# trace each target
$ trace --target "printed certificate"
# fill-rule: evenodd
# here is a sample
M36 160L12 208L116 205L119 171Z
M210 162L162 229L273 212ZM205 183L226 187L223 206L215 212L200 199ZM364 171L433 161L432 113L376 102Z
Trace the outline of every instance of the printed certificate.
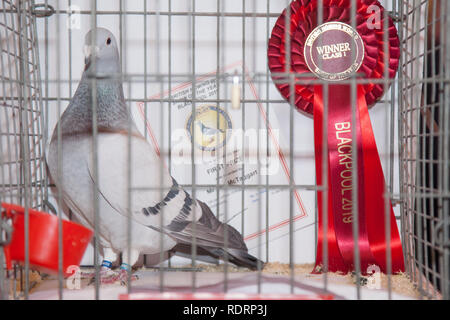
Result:
M147 131L146 135L158 154L162 156L173 177L182 185L195 185L195 198L207 203L221 221L226 221L242 233L249 249L252 254L257 254L258 248L262 259L265 259L266 247L266 235L268 235L269 257L271 261L280 261L280 251L289 250L285 245L282 250L271 248L273 240L281 238L288 242L289 225L292 217L295 230L303 230L305 226L314 228L314 212L308 212L300 194L301 190L293 189L291 202L289 160L282 150L290 150L280 135L278 119L275 110L260 102L256 88L248 73L245 74L245 88L241 85L241 92L245 94L245 107L242 103L239 109L233 109L229 102L219 102L230 98L233 84L220 84L220 99L217 99L218 84L215 71L195 79L196 103L192 104L192 82L187 82L174 87L170 92L158 93L151 97L152 101L160 99L145 111L143 102L137 104L136 122L141 129ZM164 123L171 123L171 131L160 125L161 114L157 115L152 109L156 105L162 108ZM242 65L237 63L226 68L222 72L242 70ZM167 135L170 135L170 145L163 146L158 135L168 143ZM298 242L295 251L301 251ZM185 187L188 191L192 193L192 189Z

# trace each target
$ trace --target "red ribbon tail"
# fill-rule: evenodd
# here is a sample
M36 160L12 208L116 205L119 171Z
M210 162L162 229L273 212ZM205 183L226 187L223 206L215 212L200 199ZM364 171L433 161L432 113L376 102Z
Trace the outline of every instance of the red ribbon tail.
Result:
M315 86L314 93L314 126L317 185L324 185L324 178L323 165L325 160L328 165L327 173L328 178L327 209L323 208L324 191L318 191L319 224L318 245L315 271L319 270L323 264L324 242L328 247L328 270L334 272L342 272L346 273L355 269L354 260L353 207L357 202L358 210L358 244L360 259L360 267L363 273L367 273L369 266L378 265L382 271L386 272L386 254L388 247L386 239L384 214L386 206L384 198L385 186L383 173L371 125L363 85L357 85L357 98L356 121L354 125L352 119L351 86L339 84L329 84L328 89L328 120L324 125L324 111L323 90L322 86ZM392 253L392 270L396 272L404 270L401 242L392 208L389 202L391 224L390 233L390 249ZM357 164L358 187L357 200L353 198L353 166ZM323 147L326 140L328 148L328 155L323 155ZM324 214L326 210L328 226L326 231L324 225ZM328 129L328 135L325 141L323 134L325 125ZM353 149L356 144L357 160L353 159ZM356 130L356 143L352 140Z
M378 265L383 272L387 273L387 251L390 247L391 253L391 270L393 273L404 272L405 270L403 253L401 240L398 229L396 220L390 200L386 203L385 194L387 194L383 171L376 144L368 110L364 99L364 104L359 104L361 119L361 127L363 131L363 154L365 166L364 169L364 174L366 181L364 188L366 193L370 193L365 202L366 206L367 224L368 234L372 252ZM386 236L386 210L388 210L388 216L390 220L390 246L388 246Z
M318 191L318 242L317 246L315 272L322 272L324 264L324 244L326 241L327 247L327 253L326 251L328 270L330 272L338 272L348 269L339 250L336 237L333 217L331 192L329 188L327 193L323 191ZM328 165L328 155L323 155L324 109L322 86L316 86L314 97L314 131L315 151L316 173L317 185L323 186L325 180L323 176L323 172L324 156ZM327 230L325 230L324 224L325 216L324 218L325 211L323 199L327 195ZM329 168L326 172L329 181L330 181Z

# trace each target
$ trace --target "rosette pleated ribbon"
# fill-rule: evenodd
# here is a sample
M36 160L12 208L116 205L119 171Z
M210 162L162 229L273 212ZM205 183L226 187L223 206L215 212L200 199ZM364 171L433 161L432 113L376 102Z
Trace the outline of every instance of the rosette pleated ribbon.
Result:
M366 274L374 270L372 266L378 266L382 272L387 272L387 250L390 250L391 264L390 272L404 272L404 262L401 242L396 221L390 200L385 200L386 187L382 167L375 140L368 109L379 101L387 89L384 78L387 67L389 79L394 79L399 65L400 45L397 31L390 16L385 30L384 9L377 0L323 0L323 23L339 22L352 26L351 11L351 4L356 2L356 30L363 42L364 54L361 65L355 75L355 83L356 107L352 109L352 89L351 82L330 81L327 85L328 94L324 95L324 84L317 81L309 81L317 78L308 66L305 55L305 43L312 31L318 27L318 12L319 4L317 0L298 0L291 3L289 12L290 22L290 29L286 30L286 9L280 16L273 29L268 48L268 60L273 79L277 87L286 100L293 102L299 112L314 118L315 155L317 185L323 185L323 158L326 157L328 162L328 211L324 213L323 202L324 191L318 191L318 238L315 273L319 271L323 265L323 243L327 240L328 254L328 271L348 273L355 270L355 248L353 228L353 204L357 202L358 232L358 243L361 271ZM328 98L327 145L328 154L323 154L325 98ZM353 167L357 163L357 201L353 198ZM295 84L288 80L286 74L294 74ZM353 145L357 146L357 159L353 159ZM390 221L390 230L386 230L386 215ZM324 230L325 213L328 217L327 230ZM357 81L362 78L377 81ZM356 130L356 144L352 139ZM290 55L286 54L286 49L290 47ZM354 123L352 111L356 113ZM286 56L290 57L290 62L286 61Z

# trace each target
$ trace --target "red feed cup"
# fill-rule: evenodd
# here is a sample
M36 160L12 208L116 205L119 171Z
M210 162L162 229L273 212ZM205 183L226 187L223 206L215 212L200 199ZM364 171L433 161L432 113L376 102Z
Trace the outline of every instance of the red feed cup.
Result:
M29 209L29 263L32 268L50 274L58 274L58 218L47 213ZM63 274L66 276L73 274L73 270L67 270L71 266L79 266L86 249L93 236L92 230L73 222L62 220L63 264ZM24 264L25 260L25 232L24 228L25 220L25 208L15 205L2 203L2 211L6 210L6 216L12 219L12 224L13 230L11 243L5 247L5 255L7 259L7 264L11 265L10 261L14 261L20 264Z

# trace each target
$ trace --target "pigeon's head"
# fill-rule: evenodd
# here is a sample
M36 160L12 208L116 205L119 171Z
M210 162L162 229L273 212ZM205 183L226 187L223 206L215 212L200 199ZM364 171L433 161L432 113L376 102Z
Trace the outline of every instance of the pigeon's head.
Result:
M121 69L120 64L118 46L114 35L108 30L104 28L96 28L91 30L86 34L84 52L85 50L85 71L91 70L93 64L96 64L96 69L99 74L109 74L120 73ZM95 63L93 62L95 58Z

